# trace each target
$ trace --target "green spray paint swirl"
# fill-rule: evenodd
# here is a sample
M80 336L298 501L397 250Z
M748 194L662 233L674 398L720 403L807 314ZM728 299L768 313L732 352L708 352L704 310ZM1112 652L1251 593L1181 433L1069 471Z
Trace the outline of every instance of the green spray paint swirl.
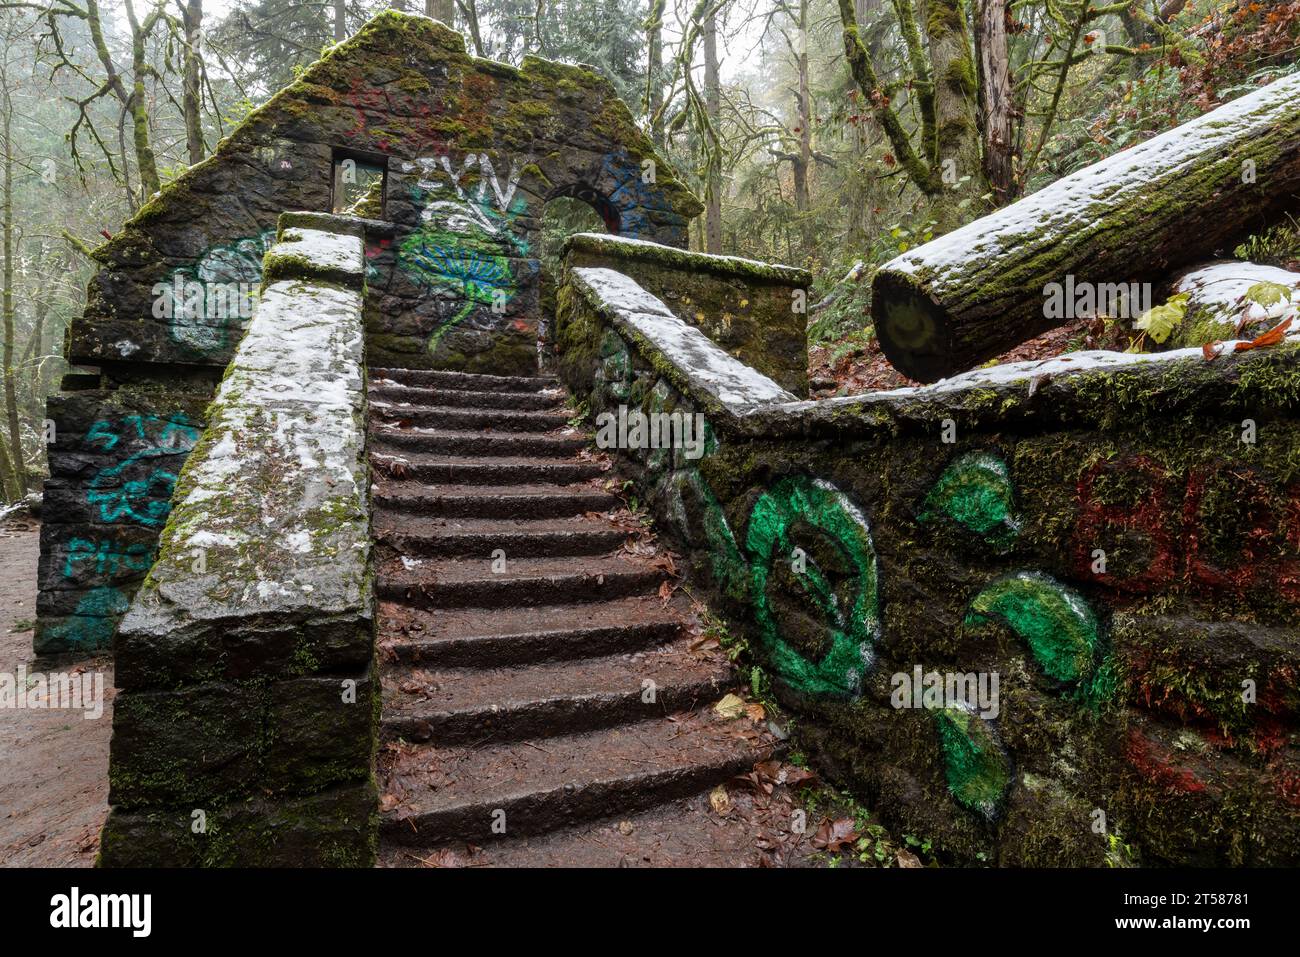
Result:
M966 619L968 626L987 621L1000 621L1012 629L1026 644L1045 674L1056 681L1071 683L1088 679L1093 674L1101 631L1097 618L1081 595L1046 574L1021 572L997 580L985 587L971 602Z
M958 457L947 466L926 497L923 510L918 516L919 521L929 522L939 515L945 516L997 546L1007 546L1017 535L1020 525L1014 510L1014 492L1008 467L1000 456L986 452L971 452Z
M959 803L991 820L995 818L1001 807L1012 777L1010 760L991 723L963 708L950 707L932 712L937 724L946 767L946 779L950 792Z
M860 693L862 679L872 661L872 648L880 633L876 560L867 522L855 506L834 486L822 480L797 477L784 479L758 499L749 518L747 547L750 554L754 614L770 666L790 689L813 696L855 696ZM854 570L853 595L847 606L838 598L828 578L809 556L804 557L804 569L795 578L829 631L830 647L818 661L809 660L782 637L767 591L774 563L792 560L796 543L791 538L792 527L802 522L826 534Z

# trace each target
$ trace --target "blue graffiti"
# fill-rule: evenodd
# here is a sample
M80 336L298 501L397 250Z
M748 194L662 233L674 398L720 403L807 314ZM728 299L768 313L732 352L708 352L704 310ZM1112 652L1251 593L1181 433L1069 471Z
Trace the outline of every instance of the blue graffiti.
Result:
M654 232L656 228L649 214L654 213L662 225L686 227L686 219L672 209L663 191L654 184L645 182L643 167L630 156L624 147L604 156L601 172L601 183L605 188L609 201L618 209L620 221L619 228L620 234L632 238L638 238Z
M149 544L135 543L122 548L112 540L93 541L81 538L74 538L69 541L63 571L64 577L71 578L89 563L94 563L94 574L100 576L114 576L124 567L130 571L146 572L153 563L154 550Z
M90 590L81 598L73 615L52 629L51 636L69 647L93 649L110 645L119 618L125 614L129 606L129 600L119 589L108 586L102 586Z
M143 477L124 478L138 463L157 457L188 453L198 441L200 432L183 414L169 417L131 415L123 418L121 424L138 439L149 444L116 464L101 469L88 485L87 502L98 507L101 519L107 522L130 521L148 527L158 527L164 523L171 510L171 498L178 476L168 468L155 468ZM112 451L123 438L108 421L102 420L94 424L86 437L88 443L99 444L104 451Z

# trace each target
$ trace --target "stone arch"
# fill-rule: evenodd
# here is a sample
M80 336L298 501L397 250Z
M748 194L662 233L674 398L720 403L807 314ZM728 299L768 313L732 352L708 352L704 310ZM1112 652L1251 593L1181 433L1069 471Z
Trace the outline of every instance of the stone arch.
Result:
M552 189L545 197L546 204L558 199L570 198L581 201L592 207L605 223L606 230L612 235L621 235L622 216L617 206L605 195L589 185L576 183Z

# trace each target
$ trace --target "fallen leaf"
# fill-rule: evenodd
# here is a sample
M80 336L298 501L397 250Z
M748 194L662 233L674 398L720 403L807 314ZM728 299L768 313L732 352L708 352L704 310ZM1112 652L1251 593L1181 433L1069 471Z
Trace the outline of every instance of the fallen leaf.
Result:
M1292 323L1294 317L1287 317L1272 328L1254 339L1243 342L1237 342L1234 348L1234 352L1242 352L1257 348L1266 347L1278 344L1283 340L1285 333Z
M724 786L719 784L709 795L709 802L714 812L720 815L726 815L731 810L731 800Z
M631 835L634 831L634 827L630 821L626 820L619 822L618 831L625 836Z
M756 722L760 722L764 720L765 716L765 709L761 703L753 702L746 705L744 710L750 719Z
M827 818L822 821L812 840L814 847L832 852L840 851L847 845L851 845L859 836L852 818L845 817L832 820Z
M674 590L670 582L664 580L659 587L658 594L662 605L666 607L671 600Z
M714 707L715 712L726 719L735 719L745 712L745 702L738 696L733 693L727 693Z
M922 868L923 866L919 858L913 853L906 849L900 849L897 853L897 862L900 868Z

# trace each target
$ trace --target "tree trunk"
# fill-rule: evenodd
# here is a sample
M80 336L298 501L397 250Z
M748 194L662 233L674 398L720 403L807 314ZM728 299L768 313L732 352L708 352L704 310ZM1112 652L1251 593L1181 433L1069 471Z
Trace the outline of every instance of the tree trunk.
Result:
M707 16L703 30L705 107L709 122L715 129L720 115L720 82L717 49L717 16L711 12ZM716 148L711 149L707 166L706 227L705 251L714 254L721 253L721 157L717 155Z
M454 0L425 0L425 11L426 15L454 28L455 14L455 7Z
M474 50L476 55L482 58L487 58L487 52L482 40L479 18L477 9L476 0L456 0L467 25Z
M872 288L875 329L886 357L906 376L927 382L961 372L1063 322L1047 305L1050 284L1115 284L1156 280L1176 267L1205 258L1292 203L1300 188L1300 113L1294 105L1300 97L1300 75L1293 74L1173 130L1062 179L1043 190L892 260L879 269Z
M648 51L647 84L644 108L650 125L651 140L657 150L662 150L665 144L665 126L662 77L663 65L663 20L665 0L652 0L647 20L647 43Z
M334 0L334 14L333 18L334 34L334 38L336 42L342 42L347 38L346 13L346 0Z
M205 157L206 150L202 132L201 113L201 70L200 47L202 38L201 29L203 14L202 0L186 0L182 13L186 46L183 62L183 86L182 107L184 116L188 157L191 165L201 162Z
M3 292L2 297L3 333L4 394L12 462L0 460L0 466L7 480L12 481L16 495L10 501L22 498L28 489L19 421L15 380L14 357L15 320L14 275L13 168L14 164L13 145L11 134L12 112L12 101L6 76L4 85L3 150Z
M934 78L934 103L938 154L930 159L931 166L938 171L941 186L946 196L975 198L986 193L977 120L977 85L969 38L961 0L928 0L925 28L929 38L930 75ZM943 203L937 217L945 230L957 224L966 214L958 210L955 201Z
M1012 88L1007 34L1008 0L980 0L977 14L975 36L978 75L980 122L983 144L983 171L994 194L995 204L1000 206L1014 198L1016 191L1013 163L1014 136Z
M798 11L798 28L799 32L796 62L798 78L798 98L797 107L799 152L794 164L794 177L796 208L801 212L807 212L810 205L810 190L809 175L812 163L811 102L807 40L808 0L800 0ZM802 231L804 235L806 248L812 244L807 223L803 225Z
M148 30L142 28L135 14L132 0L125 0L125 8L131 32L132 66L132 85L129 102L133 134L133 143L140 180L142 200L146 201L162 189L150 137L150 114L144 77L152 70L147 60L146 41ZM156 21L156 17L151 15L150 22Z

